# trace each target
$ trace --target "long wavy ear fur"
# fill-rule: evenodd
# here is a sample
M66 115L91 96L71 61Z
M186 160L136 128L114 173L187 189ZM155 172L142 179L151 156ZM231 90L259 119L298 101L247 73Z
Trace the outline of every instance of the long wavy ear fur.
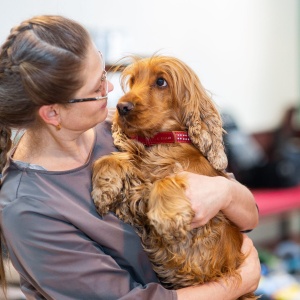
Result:
M187 127L189 136L193 143L209 161L216 170L225 170L228 162L223 143L223 133L225 132L222 127L222 121L219 113L205 90L202 86L200 80L193 70L181 61L175 58L171 58L168 62L170 68L169 72L172 77L175 91L174 97L178 100L180 106L184 106L182 111L183 115L182 118L185 125Z

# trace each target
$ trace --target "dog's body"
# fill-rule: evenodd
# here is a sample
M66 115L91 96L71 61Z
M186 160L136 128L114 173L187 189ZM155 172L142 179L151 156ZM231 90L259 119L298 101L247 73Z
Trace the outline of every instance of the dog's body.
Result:
M171 57L155 56L148 59L139 60L125 69L122 75L123 88L127 83L131 89L119 100L113 124L113 136L116 145L121 151L97 160L94 166L93 181L94 188L92 194L99 213L103 215L110 211L116 213L119 218L135 227L149 256L154 269L164 286L176 289L219 279L229 275L239 277L237 270L245 258L241 251L242 235L237 227L233 224L220 212L208 224L196 229L191 229L190 225L194 215L190 203L185 194L187 183L185 176L181 171L187 171L210 176L226 176L224 170L228 163L224 152L222 136L223 132L220 116L202 87L199 80L192 70L179 60ZM254 294L248 294L239 299L255 299ZM172 142L173 134L179 142ZM165 143L157 144L159 140Z

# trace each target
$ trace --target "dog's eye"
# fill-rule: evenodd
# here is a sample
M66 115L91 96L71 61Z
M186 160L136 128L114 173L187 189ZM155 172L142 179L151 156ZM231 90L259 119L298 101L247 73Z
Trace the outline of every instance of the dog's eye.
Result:
M167 86L167 81L163 78L158 78L156 82L156 83L159 87L163 87Z

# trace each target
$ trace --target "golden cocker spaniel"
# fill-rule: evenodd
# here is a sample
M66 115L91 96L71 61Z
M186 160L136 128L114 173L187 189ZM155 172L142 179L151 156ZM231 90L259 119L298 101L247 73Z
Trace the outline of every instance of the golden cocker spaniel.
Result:
M226 276L235 276L240 279L237 269L245 258L241 251L242 235L238 228L220 212L204 226L191 230L190 225L194 215L189 199L185 195L187 180L181 171L187 171L210 176L226 176L227 158L224 151L222 122L219 114L193 70L177 58L156 55L149 58L141 59L135 58L133 63L122 72L121 83L125 93L118 102L112 126L114 142L120 151L101 158L95 162L93 173L93 188L92 195L99 214L103 215L111 211L124 221L134 226L140 236L145 249L161 282L165 287L175 289L218 280ZM257 299L253 292L238 299Z

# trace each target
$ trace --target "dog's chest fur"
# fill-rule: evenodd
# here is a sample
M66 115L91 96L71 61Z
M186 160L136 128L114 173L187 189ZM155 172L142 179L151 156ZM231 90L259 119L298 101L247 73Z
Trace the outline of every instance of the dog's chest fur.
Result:
M227 176L222 172L214 169L203 155L191 144L162 144L150 146L150 147L141 145L134 141L130 141L134 146L130 151L134 156L132 162L137 168L142 169L145 175L153 181L182 171L187 171L209 176ZM132 150L133 149L138 150L136 151Z

